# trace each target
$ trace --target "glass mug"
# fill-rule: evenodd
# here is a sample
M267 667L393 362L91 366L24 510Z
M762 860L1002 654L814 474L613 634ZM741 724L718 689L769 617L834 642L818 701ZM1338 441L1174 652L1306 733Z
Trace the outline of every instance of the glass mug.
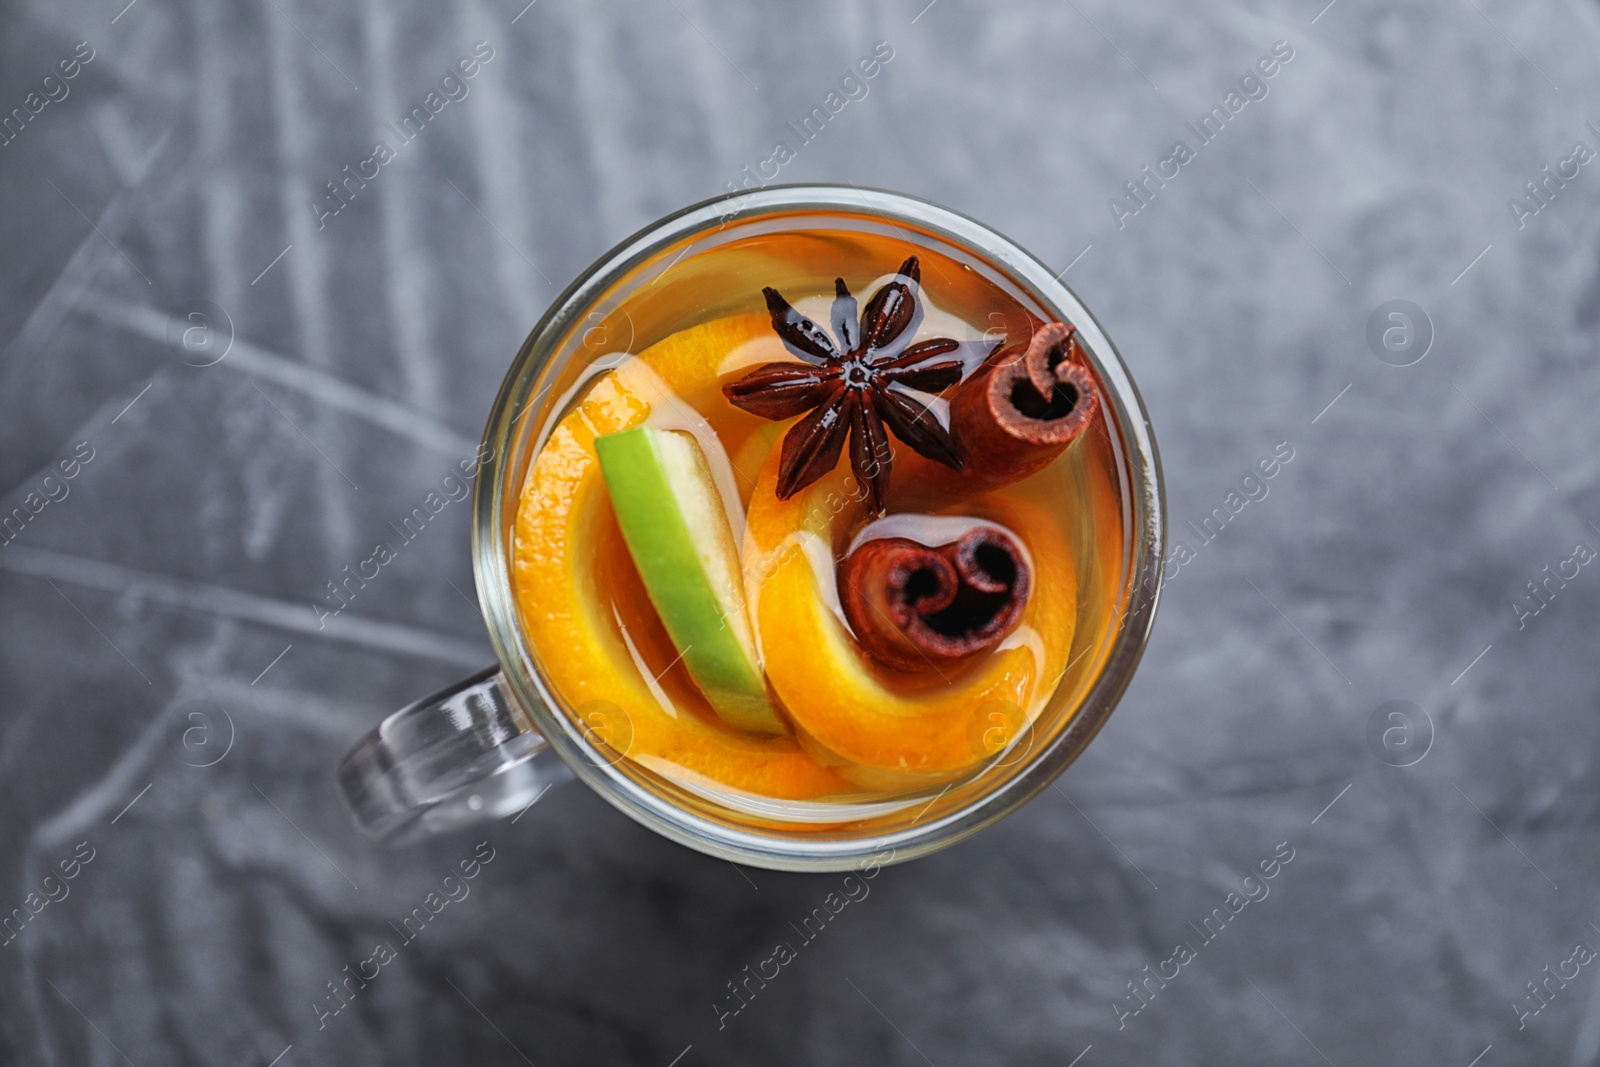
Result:
M388 717L348 753L337 770L341 792L364 834L391 846L526 810L548 788L575 775L632 818L674 841L719 858L771 869L821 871L849 869L872 857L904 861L959 842L1011 812L1052 781L1094 739L1129 683L1148 639L1160 590L1165 520L1159 460L1145 409L1124 363L1086 308L1044 264L1001 235L955 212L908 196L847 186L773 186L719 198L674 213L626 240L582 274L547 311L513 361L489 416L474 497L473 548L478 594L498 664ZM628 758L629 727L625 711L568 708L546 675L520 617L511 578L514 528L524 477L567 402L593 377L596 361L640 351L674 331L673 303L716 313L746 310L757 289L738 255L778 241L823 241L847 250L856 242L896 242L1006 293L1032 320L1073 324L1078 347L1100 387L1099 409L1120 536L1096 555L1091 577L1106 608L1093 627L1077 626L1072 660L1043 710L965 778L866 802L808 803L723 795L687 787Z

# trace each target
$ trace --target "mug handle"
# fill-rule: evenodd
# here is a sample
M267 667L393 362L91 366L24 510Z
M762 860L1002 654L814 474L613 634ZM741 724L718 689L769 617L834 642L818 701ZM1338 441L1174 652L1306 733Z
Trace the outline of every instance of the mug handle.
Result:
M574 776L510 695L499 667L494 666L391 714L351 749L339 764L337 779L344 800L364 834L384 847L410 844L439 833L498 818L527 808L552 786Z

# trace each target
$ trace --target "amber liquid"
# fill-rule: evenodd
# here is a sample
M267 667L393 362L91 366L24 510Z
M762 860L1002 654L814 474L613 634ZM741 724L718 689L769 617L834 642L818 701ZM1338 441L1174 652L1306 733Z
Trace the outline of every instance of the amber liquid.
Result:
M1063 729L1102 668L1120 617L1129 555L1127 480L1117 427L1103 404L1085 434L1043 471L991 495L965 499L944 491L949 479L896 442L887 508L907 530L922 524L935 541L939 524L918 516L975 516L1007 527L1038 560L1035 597L1056 593L1070 620L930 673L870 672L872 680L929 711L926 723L909 714L898 739L911 759L852 762L787 714L791 733L774 739L744 734L724 723L701 695L649 600L591 460L593 436L644 421L712 436L734 520L750 515L742 535L753 596L752 617L772 679L785 669L792 701L809 699L793 679L809 668L819 680L845 674L829 647L799 648L762 638L761 615L785 626L802 605L770 605L762 581L776 557L753 547L782 533L762 526L775 456L788 423L767 422L730 405L720 388L760 363L789 358L770 327L760 290L770 284L817 322L827 324L835 277L843 277L862 306L908 254L920 257L923 316L916 338L1027 339L1041 320L1001 274L897 228L797 217L795 226L689 253L574 330L573 355L549 384L550 411L524 479L512 550L516 597L535 657L573 722L611 764L677 803L733 823L786 832L830 833L893 829L952 810L1021 767ZM984 660L1003 654L1022 664L1015 702L959 708L972 756L961 766L949 697L997 665ZM871 516L850 492L848 451L833 476L840 491L827 496L818 539L837 564ZM918 765L919 730L943 754L936 768ZM840 725L875 709L838 706ZM811 560L821 591L827 571Z

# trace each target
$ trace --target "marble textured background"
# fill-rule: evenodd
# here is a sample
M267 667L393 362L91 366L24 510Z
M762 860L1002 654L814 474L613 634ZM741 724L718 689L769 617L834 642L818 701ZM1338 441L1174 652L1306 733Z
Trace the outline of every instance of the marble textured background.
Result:
M1526 984L1597 942L1600 571L1586 567L1522 624L1514 604L1583 542L1599 548L1600 167L1591 164L1520 225L1507 200L1600 131L1600 6L1586 0L1230 0L1226 3L778 4L460 0L443 4L72 0L6 4L0 47L0 111L10 112L82 40L95 54L76 79L0 150L0 511L10 512L83 442L94 458L0 553L0 914L19 906L83 842L94 858L0 950L0 1062L38 1064L745 1064L1592 1064L1600 1061L1600 985L1588 965L1533 1016ZM331 769L344 748L385 713L490 658L471 595L466 506L451 506L328 631L317 632L308 602L471 451L510 354L559 287L616 241L667 211L720 192L881 40L895 58L780 175L903 189L980 217L1058 266L1099 315L1140 381L1159 435L1177 539L1281 441L1295 458L1168 586L1146 662L1109 728L1054 789L972 843L882 875L722 1030L712 1004L838 881L738 869L661 841L572 784L520 821L390 854L366 846L335 799ZM321 231L307 203L482 40L495 52L473 86ZM471 889L321 1030L314 1002L485 838L495 855ZM1108 204L1281 39L1295 57L1151 202L1119 225ZM1283 841L1295 854L1270 887L1121 1029L1113 1004ZM1368 347L1368 318L1397 298L1425 309L1434 339L1421 363L1390 367ZM189 366L171 339L200 300L227 313L234 347L217 366ZM1367 735L1386 701L1409 701L1413 766L1387 766Z

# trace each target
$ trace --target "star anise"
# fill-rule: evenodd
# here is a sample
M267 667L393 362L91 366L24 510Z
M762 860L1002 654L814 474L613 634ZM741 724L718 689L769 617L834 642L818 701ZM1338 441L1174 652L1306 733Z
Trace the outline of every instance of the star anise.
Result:
M799 362L768 362L722 390L734 405L767 419L782 420L805 414L784 436L776 492L780 499L786 499L835 468L848 437L853 471L865 488L868 508L881 514L889 482L891 454L887 430L925 457L961 471L964 460L950 433L921 394L937 394L959 382L972 351L987 349L986 343L940 338L909 344L924 314L916 299L921 281L917 256L906 259L896 276L873 294L857 321L857 303L840 277L830 317L833 334L792 307L774 287L763 289L775 332Z

